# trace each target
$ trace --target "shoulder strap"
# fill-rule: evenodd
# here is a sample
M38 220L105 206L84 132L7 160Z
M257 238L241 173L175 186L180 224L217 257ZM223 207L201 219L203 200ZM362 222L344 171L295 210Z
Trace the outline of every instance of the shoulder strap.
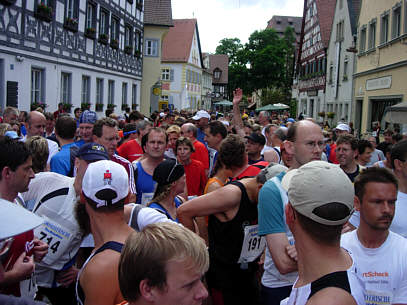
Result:
M42 204L46 201L52 198L59 196L67 195L69 191L69 188L68 187L64 188L58 189L44 196L38 203L33 210L33 213L35 213Z
M165 215L168 219L172 219L168 212L165 209L160 203L156 202L152 202L149 204L149 208L151 204L154 204L160 206L158 207L150 207L161 213Z
M123 244L115 241L108 241L95 251L94 256L99 253L103 251L108 249L113 250L117 252L121 253L123 246Z
M309 299L316 293L321 290L325 288L332 287L340 288L348 292L349 293L351 293L351 291L347 273L347 271L337 271L339 272L334 272L326 275L318 279L311 283L311 290L310 294L308 298Z
M245 186L239 181L233 181L229 184L232 184L236 186L240 189L242 193L241 197L241 201L243 200L247 202L250 202L250 200L247 193Z
M131 214L131 219L130 226L138 232L140 231L140 229L138 223L138 215L141 209L145 207L141 204L136 204L133 208Z

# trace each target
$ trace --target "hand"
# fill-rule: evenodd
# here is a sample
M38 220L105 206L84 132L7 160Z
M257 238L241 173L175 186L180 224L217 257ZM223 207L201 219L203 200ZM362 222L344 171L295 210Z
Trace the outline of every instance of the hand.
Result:
M242 89L238 88L234 90L233 93L234 98L233 99L233 104L235 105L239 105L240 101L241 102L243 94L242 91Z
M286 250L287 254L292 260L297 261L297 252L295 246L296 245L288 245L287 247L286 245Z
M41 262L41 261L45 256L48 252L48 244L36 238L33 240L34 246L33 251L34 257L34 261L37 262Z
M60 271L59 271L56 277L56 281L60 284L65 287L67 287L76 280L79 269L77 269L77 268L73 266L66 270Z
M34 261L32 257L27 256L25 252L23 252L17 259L14 264L11 270L7 272L6 272L8 280L6 280L11 282L12 283L18 282L29 278L34 271L35 267Z

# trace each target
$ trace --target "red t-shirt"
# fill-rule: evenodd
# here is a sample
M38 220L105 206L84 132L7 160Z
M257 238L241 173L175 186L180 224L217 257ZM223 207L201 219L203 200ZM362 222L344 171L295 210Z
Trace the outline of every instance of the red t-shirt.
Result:
M329 161L335 164L339 164L338 160L337 162L336 153L336 143L334 143L330 145L330 150Z
M201 161L204 167L204 169L209 169L209 154L207 149L204 144L197 140L194 141L193 145L196 151L191 154L191 159Z
M19 235L15 236L6 259L3 264L5 271L9 271L13 268L14 264L18 258L25 250L25 246L27 242L31 242L34 237L33 230L31 230L26 232ZM1 293L9 295L13 295L19 297L20 295L20 284L19 282L12 285L0 289Z
M185 175L186 173L186 180L188 192L188 196L194 196L194 195L198 196L202 195L207 181L207 179L204 168L202 162L195 160L191 159L191 160L190 164L186 165L184 165Z
M131 140L121 145L117 150L118 154L129 161L132 162L138 159L143 155L143 151L142 148L139 143L135 140Z
M238 180L247 177L253 177L257 176L257 174L261 171L261 167L258 167L253 165L249 165L247 168L236 177L231 180Z

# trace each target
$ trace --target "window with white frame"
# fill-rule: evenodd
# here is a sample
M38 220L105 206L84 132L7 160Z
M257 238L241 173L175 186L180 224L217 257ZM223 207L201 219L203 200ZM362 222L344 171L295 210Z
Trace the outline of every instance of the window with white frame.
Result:
M347 79L348 75L348 58L345 58L343 70L343 78L346 79Z
M126 83L122 83L122 105L127 105L127 96L128 84Z
M91 28L95 29L96 25L96 7L93 3L89 2L87 3L86 18L86 29Z
M167 95L162 95L161 97L161 101L165 101L168 102L169 100L169 96Z
M81 102L84 103L90 103L90 77L88 76L82 76L82 83Z
M108 35L109 33L109 14L106 10L101 8L100 10L99 33L102 34Z
M103 104L103 94L104 80L100 78L97 78L96 81L96 104Z
M158 40L154 39L145 39L145 55L148 56L152 56L157 57L158 55Z
M135 51L140 51L141 53L141 35L140 31L136 30L135 33Z
M360 52L365 52L366 48L366 25L363 25L360 30L360 39L359 44Z
M108 104L114 104L114 84L115 84L114 80L109 80L108 83Z
M161 79L165 81L169 81L170 79L170 69L164 68L165 69L161 69L162 74L161 75Z
M120 22L118 18L114 17L112 17L111 26L111 39L114 40L119 40L119 26Z
M44 70L35 68L32 68L31 73L31 103L39 103L44 102L43 82L44 80Z
M368 44L368 48L369 50L375 48L376 44L376 40L375 42L376 36L376 19L373 19L369 24L369 33Z
M392 22L392 39L394 39L400 36L401 32L401 2L399 2L393 7Z
M73 76L69 73L66 73L62 72L61 75L61 102L63 103L70 104L71 102L71 76Z
M387 11L381 15L381 27L380 38L380 42L381 44L386 43L389 39L389 12Z
M126 25L125 28L125 46L127 46L132 47L133 45L133 29L130 25Z

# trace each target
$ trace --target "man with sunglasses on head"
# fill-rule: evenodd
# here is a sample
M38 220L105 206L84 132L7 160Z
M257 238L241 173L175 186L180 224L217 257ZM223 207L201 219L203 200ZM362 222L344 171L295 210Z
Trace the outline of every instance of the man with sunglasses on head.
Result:
M75 300L74 283L78 271L74 266L76 255L84 237L84 233L79 224L84 222L82 213L77 213L77 204L82 188L83 177L89 164L96 161L109 159L106 149L97 143L84 143L79 149L75 159L76 177L72 178L51 172L44 172L37 174L30 184L29 190L21 195L25 201L35 201L33 212L44 218L45 223L35 230L35 234L49 245L48 253L37 267L35 272L40 293L47 296L52 304L73 304Z
M14 241L8 254L4 258L4 266L5 272L3 277L0 281L0 292L7 294L11 294L17 296L23 295L33 297L35 292L36 288L31 277L35 266L35 262L40 262L47 252L48 247L46 243L35 238L32 229L14 237ZM0 198L13 202L17 205L25 206L23 200L17 195L21 192L27 191L30 180L34 177L34 173L32 169L32 158L29 150L23 142L12 139L8 137L0 138ZM26 255L26 247L29 247L30 251L35 256Z

